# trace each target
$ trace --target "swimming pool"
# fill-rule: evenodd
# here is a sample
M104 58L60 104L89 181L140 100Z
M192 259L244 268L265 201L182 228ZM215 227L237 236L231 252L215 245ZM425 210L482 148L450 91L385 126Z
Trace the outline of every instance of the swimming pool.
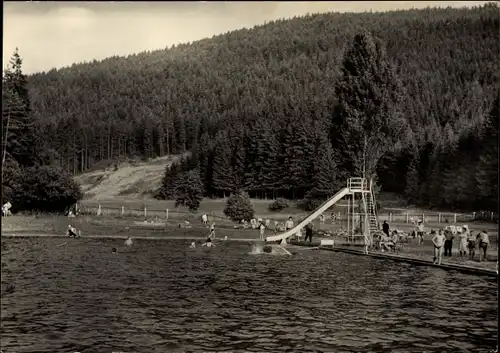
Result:
M431 268L324 251L300 251L296 256L249 255L251 245L240 242L219 243L214 249L188 249L191 240L135 240L132 248L124 248L123 239L9 238L2 237L1 349L5 352L182 352L186 351L271 352L290 351L353 352L489 352L497 346L497 280Z

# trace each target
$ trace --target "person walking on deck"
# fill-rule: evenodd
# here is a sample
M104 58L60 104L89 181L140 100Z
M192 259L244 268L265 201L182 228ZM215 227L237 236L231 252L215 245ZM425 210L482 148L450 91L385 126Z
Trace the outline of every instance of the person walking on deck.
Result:
M444 250L444 256L452 257L452 252L453 242L454 236L452 232L448 230L447 229L444 233L445 237Z
M479 245L479 261L485 260L486 262L487 249L489 245L489 240L488 233L486 230L482 230L477 236L477 241ZM483 253L480 252L482 251Z
M434 259L433 263L436 264L436 261L440 266L441 264L443 252L443 247L445 243L445 236L443 231L441 228L438 233L433 236L432 241L434 245Z
M389 236L389 223L388 225L387 221L384 221L383 226L382 224L382 229L384 233L388 236Z
M304 241L307 241L309 238L309 243L312 243L312 239L313 233L312 225L310 224L308 224L305 226L306 230L306 235Z

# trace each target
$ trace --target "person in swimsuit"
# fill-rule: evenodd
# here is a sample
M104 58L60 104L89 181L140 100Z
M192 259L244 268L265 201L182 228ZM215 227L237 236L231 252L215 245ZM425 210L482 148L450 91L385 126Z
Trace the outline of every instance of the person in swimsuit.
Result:
M130 236L126 239L125 244L127 246L132 246L133 242L131 236Z
M451 257L452 255L453 242L454 236L452 231L450 230L445 230L444 233L445 237L444 250L444 256L446 256Z
M443 251L445 239L444 231L441 229L432 239L433 245L434 243L434 259L433 263L436 264L436 261L440 266L442 259Z
M215 246L212 242L210 236L203 245L202 243L203 248L204 247L215 247Z
M419 219L416 231L416 235L418 243L418 245L422 245L423 243L423 239L425 231L425 228L423 223L421 219L420 221Z
M261 222L259 227L260 233L260 240L263 241L264 239L265 228L266 228L264 224L264 223Z
M211 227L210 228L210 232L209 239L213 238L215 241L215 223L212 223Z
M69 237L77 237L78 235L76 228L75 228L70 225L68 225L68 229L67 234Z

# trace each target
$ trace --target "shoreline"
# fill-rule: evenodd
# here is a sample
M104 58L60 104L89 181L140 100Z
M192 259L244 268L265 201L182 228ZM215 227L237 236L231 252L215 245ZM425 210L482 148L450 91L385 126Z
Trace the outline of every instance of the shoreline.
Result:
M340 252L353 255L362 256L367 256L375 259L396 261L409 263L421 266L428 266L438 268L445 270L453 270L465 273L493 277L498 277L498 271L484 267L475 266L471 266L460 264L446 263L439 265L433 263L433 261L407 256L404 254L389 254L373 252L366 254L363 251L341 246L337 247L323 246L318 246L319 244L298 243L293 241L288 244L295 247L308 248L316 250L321 250L335 252ZM46 233L2 233L1 238L31 238L35 237L46 238L70 238L66 235ZM131 237L134 239L153 240L205 240L207 237L193 236L174 236L170 235L164 236L156 236L139 235ZM90 235L82 235L78 238L91 239L127 239L129 235L110 234L106 235L88 234ZM260 242L258 238L238 238L228 238L227 240L219 239L214 239L219 242Z
M96 234L82 235L76 238L70 238L66 235L53 234L47 233L20 233L21 234L11 233L2 233L0 237L11 238L27 238L31 237L50 238L63 238L76 239L80 238L95 239L127 239L130 235L109 234L111 235L100 235ZM204 240L208 237L192 236L155 236L137 235L133 235L131 239L158 240ZM250 242L259 241L259 239L253 238L228 238L227 240L215 238L216 241L229 241Z

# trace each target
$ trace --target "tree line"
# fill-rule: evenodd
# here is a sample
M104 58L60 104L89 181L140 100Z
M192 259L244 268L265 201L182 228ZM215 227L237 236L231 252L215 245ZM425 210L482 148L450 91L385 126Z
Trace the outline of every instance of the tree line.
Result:
M235 31L204 40L122 58L114 57L32 75L27 78L33 118L40 136L53 136L42 141L47 157L71 174L83 172L101 161L137 156L146 158L191 151L191 161L184 161L172 169L197 170L205 196L221 196L242 188L257 197L325 198L350 176L376 175L383 190L406 194L413 203L438 207L488 207L496 196L457 198L451 194L471 180L463 168L461 185L448 171L447 189L437 193L430 185L445 177L445 170L453 170L450 156L459 156L467 135L483 142L483 130L498 91L498 8L495 3L470 9L433 9L355 14L318 14L271 22L254 28ZM486 188L488 158L477 148L485 164L478 165L477 190ZM174 190L171 183L166 183L159 194L169 198ZM470 156L471 163L480 159Z
M83 196L80 187L73 179L71 175L62 169L56 162L53 151L47 148L47 143L42 138L38 130L39 126L33 118L29 93L26 76L22 73L22 60L17 49L3 74L2 87L2 205L6 202L11 202L13 212L27 210L57 212L66 211Z

